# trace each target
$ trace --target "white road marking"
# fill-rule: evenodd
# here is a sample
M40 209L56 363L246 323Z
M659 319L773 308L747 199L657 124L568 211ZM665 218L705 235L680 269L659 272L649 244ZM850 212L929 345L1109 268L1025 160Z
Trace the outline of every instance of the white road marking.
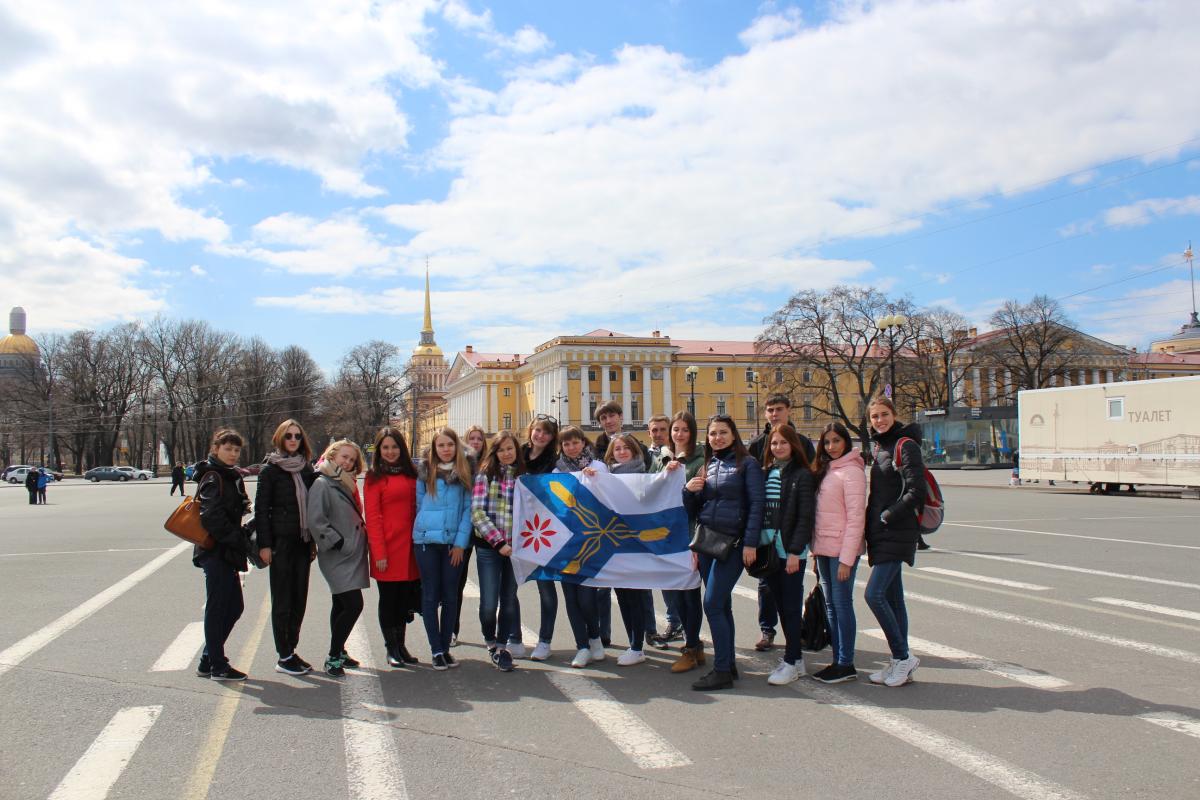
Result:
M1119 579L1189 589L1200 590L1200 584L1145 576L1079 567L1069 565L1038 561L1013 557L954 550L939 549L939 552L982 559L1021 564L1030 566Z
M733 590L733 594L740 596L746 599L754 600L756 603L758 600L758 594L755 589L751 589L740 584L735 584Z
M192 548L192 544L182 543L160 555L145 565L42 628L0 652L0 677L8 671L125 593L166 564L176 555Z
M547 670L546 674L548 679L624 753L641 769L663 769L690 765L692 761L630 711L596 682L585 677L558 670Z
M927 572L1013 588L1032 591L1049 591L1051 587L999 578L937 567L918 567L917 569Z
M1200 612L1188 611L1164 606L1108 597L1092 597L1092 601L1110 605L1123 607L1175 617L1200 621Z
M914 637L909 635L909 647L937 657L958 662L967 666L1040 689L1057 689L1071 686L1070 682L1053 676L1037 672L1016 664L1000 661L945 645ZM882 630L878 629L863 630L865 635L880 639L886 638Z
M1069 789L966 743L945 735L903 716L831 687L803 680L788 684L796 691L853 717L886 734L913 746L983 781L1024 800L1082 800L1084 796Z
M1156 725L1200 739L1200 721L1174 712L1149 712L1138 716L1139 718Z
M394 800L407 800L408 796L397 747L388 714L378 709L385 708L379 674L365 669L348 671L342 681L341 694L347 777L350 800L374 800L379 797ZM348 651L356 653L365 666L371 662L370 642L358 625L352 632L346 646Z
M130 707L119 710L51 794L48 800L101 800L106 797L125 769L162 710L161 704L152 706Z
M1200 654L1189 651L1094 632L1072 626L1044 621L1038 619L971 605L906 591L905 598L992 619L1009 622L1100 643L1109 646L1132 650L1139 653L1150 654L1194 664L1200 664Z
M0 554L0 558L18 557L27 556L47 556L56 555L79 554L117 553L124 552L162 552L171 548L159 547L153 548L129 548L113 549L115 548L92 550L57 551L22 552L18 553L6 553Z
M1117 543L1178 549L1200 550L1200 546L1175 544L1137 540L1103 537L1087 535L1024 529L1006 528L984 525L972 524L957 522L948 522L942 524L950 526L1009 532L1015 532L1056 537L1083 539Z
M162 654L150 669L151 672L179 671L190 667L204 643L203 622L193 622L188 624Z

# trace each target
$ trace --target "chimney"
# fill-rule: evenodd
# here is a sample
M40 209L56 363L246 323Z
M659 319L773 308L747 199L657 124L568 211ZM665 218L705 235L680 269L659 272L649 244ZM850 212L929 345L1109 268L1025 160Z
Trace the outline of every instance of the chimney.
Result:
M474 352L473 347L472 345L466 345L465 350L466 353L472 353Z
M661 332L658 330L653 330L651 336L653 338L661 338Z

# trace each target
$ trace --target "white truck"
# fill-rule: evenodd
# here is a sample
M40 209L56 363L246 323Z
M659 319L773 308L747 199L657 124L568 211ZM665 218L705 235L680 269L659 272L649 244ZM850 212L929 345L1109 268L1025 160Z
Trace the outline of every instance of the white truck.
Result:
M1094 492L1105 493L1126 485L1200 487L1200 376L1196 376L1021 391L1018 396L1019 441L1019 473L1021 480L1088 482Z

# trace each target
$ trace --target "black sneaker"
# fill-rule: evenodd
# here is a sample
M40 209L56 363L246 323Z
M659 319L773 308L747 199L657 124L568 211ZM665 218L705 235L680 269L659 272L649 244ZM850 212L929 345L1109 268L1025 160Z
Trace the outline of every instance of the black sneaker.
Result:
M312 670L312 666L310 663L298 656L298 654L293 654L293 658L295 658L297 662L306 672L310 672Z
M684 638L684 633L681 625L672 625L658 638L666 644L676 641L682 641Z
M733 688L733 680L730 672L720 672L713 670L692 684L692 690L703 691L720 690Z
M447 653L443 656L448 667L455 668L459 666L461 663L450 654Z
M731 664L730 674L733 680L739 680L740 677L736 663Z
M200 677L209 678L211 675L212 670L210 661L207 655L202 655L196 670L196 675Z
M361 662L353 658L344 650L340 653L340 660L343 667L356 668L361 666Z
M852 665L843 665L834 663L814 673L812 677L816 680L823 683L830 684L852 681L857 680L857 669Z
M230 681L242 681L246 679L247 675L227 664L223 668L213 669L210 675L211 680Z
M923 537L919 537L918 542L918 550L922 550L922 551L931 549L931 545L926 542Z
M439 653L433 655L432 660L432 669L439 671L445 671L449 669L449 665L446 659L446 655Z
M344 666L344 662L340 656L336 657L330 656L325 660L324 669L327 674L333 677L342 677L345 675Z
M278 672L295 676L302 675L309 671L295 654L293 654L287 658L278 660L274 668Z
M507 650L501 649L497 649L492 652L491 658L493 663L499 671L508 672L513 671L514 667L512 655Z

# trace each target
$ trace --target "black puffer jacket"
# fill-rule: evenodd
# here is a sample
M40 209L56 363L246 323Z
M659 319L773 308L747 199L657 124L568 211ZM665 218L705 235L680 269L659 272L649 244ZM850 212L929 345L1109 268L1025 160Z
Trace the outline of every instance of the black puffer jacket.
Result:
M683 491L684 504L690 516L698 519L699 523L720 533L739 536L744 547L758 547L765 502L764 479L761 467L754 458L746 456L738 468L734 453L730 450L721 455L714 455L703 469L707 480L701 492Z
M921 429L915 425L904 425L898 422L884 434L877 434L872 437L876 444L873 454L867 510L867 540L868 560L871 565L897 561L913 564L919 535L917 518L926 498L923 461L920 444L922 440ZM902 438L911 439L903 445L900 468L895 465L895 444Z
M772 527L780 531L780 538L786 552L800 556L811 543L815 522L816 501L814 479L811 471L795 461L788 461L781 470L780 502L774 519L764 519L763 528Z
M217 541L215 551L206 551L196 545L193 552L193 563L198 566L202 556L212 553L242 572L248 568L246 557L250 542L242 527L241 522L250 505L241 475L235 468L228 467L218 461L214 455L199 463L194 467L193 478L197 482L201 522L206 531Z
M274 548L277 540L284 538L299 539L301 535L299 509L294 481L291 473L276 465L266 463L259 473L254 504L254 518L257 535L257 543L260 548ZM306 464L300 474L305 486L310 489L317 476L310 464Z
M531 459L530 454L533 447L529 442L522 446L522 454L524 458L526 474L536 475L543 474L548 474L554 471L558 458L557 447L549 447L543 450L540 456L536 459Z

